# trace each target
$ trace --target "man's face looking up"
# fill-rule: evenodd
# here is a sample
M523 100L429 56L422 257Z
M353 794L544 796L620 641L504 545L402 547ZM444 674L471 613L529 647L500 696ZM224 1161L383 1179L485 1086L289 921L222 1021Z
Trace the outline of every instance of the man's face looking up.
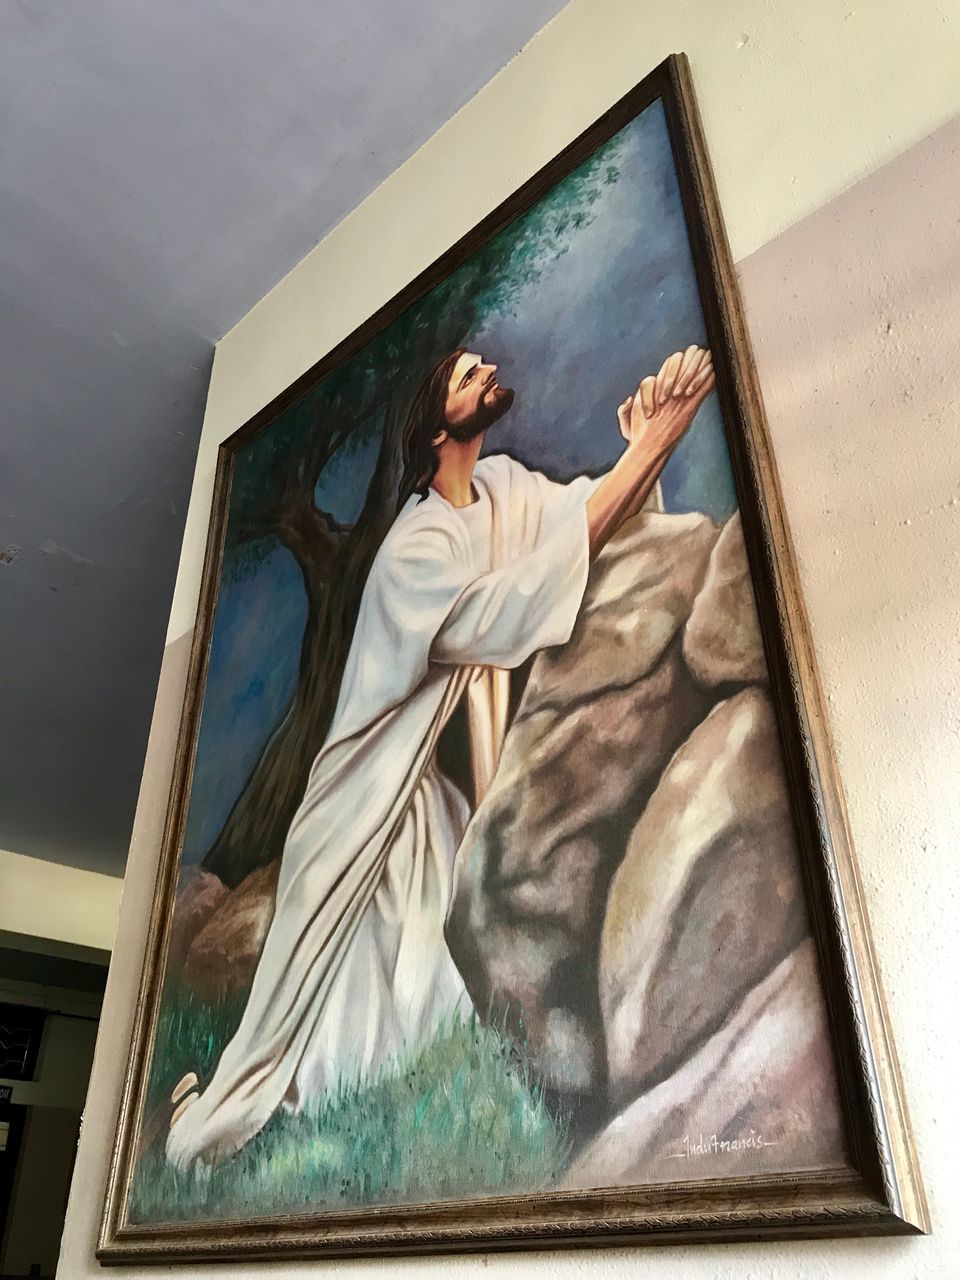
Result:
M448 384L445 411L448 435L458 443L466 443L485 431L505 413L513 403L514 393L511 389L501 387L497 378L497 365L483 362L482 356L466 351L456 362Z

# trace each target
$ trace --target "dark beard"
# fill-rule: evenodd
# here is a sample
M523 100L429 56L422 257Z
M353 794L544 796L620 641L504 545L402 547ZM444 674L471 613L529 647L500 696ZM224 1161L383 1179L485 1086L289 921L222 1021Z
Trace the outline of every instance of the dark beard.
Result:
M481 400L476 413L472 418L456 426L448 425L447 434L454 441L461 444L469 443L485 432L507 413L514 401L515 394L512 388L497 387L492 402L488 403L486 399Z

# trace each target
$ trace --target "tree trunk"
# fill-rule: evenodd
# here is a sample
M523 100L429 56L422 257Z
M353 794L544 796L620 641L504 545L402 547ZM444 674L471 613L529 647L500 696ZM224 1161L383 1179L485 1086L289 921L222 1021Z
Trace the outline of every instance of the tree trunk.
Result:
M202 863L232 888L257 868L279 857L292 819L304 793L310 768L326 737L335 708L364 585L376 551L394 519L402 465L401 450L404 399L396 394L388 405L380 451L362 512L354 528L341 536L331 561L328 549L304 534L304 519L292 524L285 540L301 567L308 600L308 616L302 645L299 680L290 708L268 743L219 834Z

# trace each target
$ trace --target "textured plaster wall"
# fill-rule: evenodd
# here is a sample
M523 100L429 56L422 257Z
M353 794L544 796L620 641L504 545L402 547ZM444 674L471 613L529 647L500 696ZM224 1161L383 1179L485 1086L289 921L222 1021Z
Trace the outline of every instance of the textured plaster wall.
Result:
M287 278L218 348L192 509L139 808L61 1261L61 1277L100 1275L93 1257L173 756L216 442L309 365L672 48L689 50L742 282L856 840L936 1228L931 1239L806 1242L644 1251L627 1250L276 1266L275 1275L570 1277L585 1274L618 1280L637 1274L688 1280L746 1277L938 1278L956 1276L960 1233L954 1148L958 1127L955 1080L960 1063L954 989L958 969L956 845L960 829L956 774L960 712L957 666L960 488L956 438L957 208L960 126L927 135L960 109L956 76L960 15L938 4L741 4L659 6L586 0L572 4L495 81ZM496 191L459 190L445 180L452 156L503 139ZM121 1269L119 1275L209 1275L209 1268ZM224 1277L267 1273L256 1265L218 1267Z

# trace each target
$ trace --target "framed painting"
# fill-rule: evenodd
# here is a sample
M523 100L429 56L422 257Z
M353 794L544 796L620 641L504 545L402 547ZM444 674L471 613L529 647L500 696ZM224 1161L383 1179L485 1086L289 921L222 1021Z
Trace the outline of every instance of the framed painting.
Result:
M633 1241L924 1231L926 1219L770 447L685 59L670 58L406 289L221 447L195 639L147 955L100 1241L102 1262L261 1258Z

